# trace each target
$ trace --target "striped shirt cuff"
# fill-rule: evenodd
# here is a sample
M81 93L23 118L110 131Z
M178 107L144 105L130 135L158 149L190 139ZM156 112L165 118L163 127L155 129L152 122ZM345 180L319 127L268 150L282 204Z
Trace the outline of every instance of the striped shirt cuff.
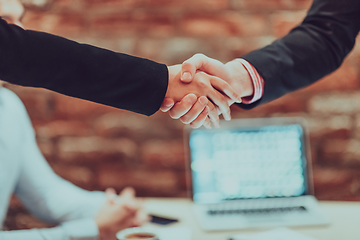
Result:
M250 104L255 102L260 99L263 95L265 82L254 67L247 61L243 59L239 58L235 60L239 61L239 62L243 65L250 75L253 83L254 90L254 94L251 96L246 97L242 98L242 103L246 104Z

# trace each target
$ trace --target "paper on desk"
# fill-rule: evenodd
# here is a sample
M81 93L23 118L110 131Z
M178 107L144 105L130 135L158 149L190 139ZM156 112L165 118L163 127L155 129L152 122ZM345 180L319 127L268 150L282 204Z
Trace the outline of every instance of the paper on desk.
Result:
M315 240L317 239L307 236L306 236L295 231L291 230L287 228L279 228L272 230L250 235L244 234L240 234L236 235L229 239L238 240L290 240L288 239L295 240Z
M156 228L156 230L160 240L191 240L191 232L190 228L184 227L166 227L162 228Z

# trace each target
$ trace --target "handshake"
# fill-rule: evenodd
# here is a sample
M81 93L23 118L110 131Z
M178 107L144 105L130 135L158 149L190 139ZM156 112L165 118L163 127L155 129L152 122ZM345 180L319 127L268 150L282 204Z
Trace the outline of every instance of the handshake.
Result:
M231 120L230 107L233 103L242 103L242 98L252 96L254 93L253 83L249 73L240 60L234 60L224 64L217 60L208 57L202 54L196 54L181 65L168 66L169 74L169 82L167 92L164 100L160 109L164 112L169 112L170 117L174 119L180 119L185 124L190 124L191 127L198 128L204 125L207 128L211 128L211 123L216 127L220 127L219 115L223 114L225 120Z

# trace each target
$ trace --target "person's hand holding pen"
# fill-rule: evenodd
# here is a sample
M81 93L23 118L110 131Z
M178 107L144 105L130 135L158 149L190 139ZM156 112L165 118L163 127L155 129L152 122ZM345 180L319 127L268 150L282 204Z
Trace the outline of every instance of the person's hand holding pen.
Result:
M195 54L194 56L183 63L181 67L181 81L185 83L189 83L193 81L198 74L205 74L211 77L226 81L230 86L224 84L220 85L214 86L219 92L225 93L231 89L235 92L234 96L236 96L236 100L231 97L227 99L227 106L219 106L218 103L213 101L215 105L215 109L221 109L216 112L213 108L209 116L215 126L219 126L217 115L223 113L225 119L230 121L230 110L229 106L236 102L241 102L241 98L253 95L253 84L249 74L242 64L238 61L234 60L224 64L217 60L208 57L202 54ZM197 99L193 94L187 94L180 102L174 103L177 101L168 96L167 95L160 109L164 112L169 112L170 116L175 119L180 118L181 121L186 124L190 124L193 128L197 128L203 125L209 128L209 121L204 109L199 106L204 106L206 100L202 97ZM220 102L220 104L224 104L224 101ZM229 89L224 89L225 86Z

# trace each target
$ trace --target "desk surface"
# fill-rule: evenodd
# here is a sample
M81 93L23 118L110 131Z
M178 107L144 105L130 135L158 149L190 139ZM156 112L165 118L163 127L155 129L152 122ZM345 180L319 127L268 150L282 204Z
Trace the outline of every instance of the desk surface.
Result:
M340 202L320 201L320 209L330 221L330 225L324 226L300 227L292 227L291 229L320 240L360 240L360 202ZM202 231L191 211L191 200L187 199L180 199L150 198L145 201L145 208L151 213L168 217L173 217L179 219L179 223L172 224L172 226L189 226L192 230L192 240L223 240L230 236L239 233L253 233L270 229L268 229L225 231L207 232Z

